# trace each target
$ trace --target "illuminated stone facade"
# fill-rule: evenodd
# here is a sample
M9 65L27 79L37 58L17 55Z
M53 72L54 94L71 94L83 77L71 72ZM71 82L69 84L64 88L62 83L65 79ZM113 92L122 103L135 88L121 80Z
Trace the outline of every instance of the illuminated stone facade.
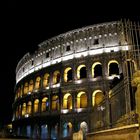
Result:
M92 131L96 128L110 127L110 112L109 103L107 99L112 97L113 93L112 94L113 89L112 85L114 79L116 78L121 81L123 77L127 76L126 72L127 68L124 62L127 58L127 53L132 50L132 46L129 43L130 38L126 36L126 33L123 26L123 22L119 21L100 24L90 26L64 33L45 41L38 45L39 47L37 51L33 54L27 53L19 62L16 69L16 75L15 100L13 106L13 122L14 130L18 135L22 135L34 138L49 139L71 139L73 132L78 132L82 123L86 129L87 133ZM125 98L125 112L122 111L122 116L132 110L130 98L126 93ZM99 105L106 100L105 106ZM137 68L140 65L136 64ZM101 117L98 116L103 113Z

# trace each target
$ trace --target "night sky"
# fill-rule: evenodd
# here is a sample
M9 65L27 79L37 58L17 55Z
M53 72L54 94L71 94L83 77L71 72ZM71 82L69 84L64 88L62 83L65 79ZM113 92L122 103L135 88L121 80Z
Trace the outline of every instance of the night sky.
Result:
M64 32L81 27L98 23L111 21L118 20L124 18L133 20L140 21L140 16L93 16L97 14L96 10L90 9L84 9L83 7L78 9L74 7L71 8L66 6L56 6L57 4L55 3L55 8L52 1L51 5L50 3L28 3L16 2L12 1L7 4L3 12L4 16L1 21L2 22L1 29L2 27L1 36L2 41L1 44L1 56L0 54L1 62L1 77L0 84L1 82L0 103L0 124L9 123L12 118L12 104L14 100L15 73L16 66L18 62L23 56L26 52L34 52L38 48L37 45L43 41L49 38ZM67 5L67 3L64 4Z

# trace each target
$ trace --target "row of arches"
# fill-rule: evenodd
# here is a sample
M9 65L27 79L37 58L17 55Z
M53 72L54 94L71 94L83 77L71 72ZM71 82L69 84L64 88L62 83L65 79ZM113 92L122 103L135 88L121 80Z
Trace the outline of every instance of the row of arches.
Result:
M36 79L35 82L32 80L30 80L28 84L28 82L25 82L24 87L23 85L17 89L16 94L16 98L18 98L22 96L23 95L29 94L35 90L38 90L43 87L44 88L49 88L50 84L50 75L51 74L47 73L41 78L39 75ZM115 60L110 60L108 64L108 75L110 76L115 75L119 75L120 71L119 70L119 63ZM101 76L102 76L102 64L99 62L95 62L92 66L92 77L95 78ZM85 78L87 78L87 70L86 65L82 64L78 66L77 71L77 79L79 80ZM71 67L66 67L64 71L64 82L71 82L73 79L73 71ZM60 83L61 77L60 71L56 70L53 74L52 81L53 85Z
M79 131L80 128L84 130L84 128L87 133L88 131L88 125L86 121L81 121L76 123L78 124L74 124L74 123L70 121L66 121L66 122L61 123L61 126L56 123L52 125L51 126L47 124L48 123L42 124L28 125L20 128L19 126L17 129L17 134L20 135L27 136L31 138L35 138L36 140L36 138L47 139L51 138L52 139L56 139L58 138L58 134L62 136L59 137L66 138L72 136L73 131L74 132L74 125L78 125L76 126L75 127L77 127ZM59 127L61 127L61 131L60 132Z
M67 93L63 95L62 100L63 101L59 101L61 100L59 96L57 95L53 95L53 96L49 98L50 97L45 97L40 100L39 99L35 99L33 102L29 101L17 106L16 109L16 118L18 118L20 116L24 116L28 114L31 115L32 113L45 112L49 111L49 110L53 111L57 111L61 109L62 110L69 110L69 111L75 108L76 109L83 108L87 108L88 106L88 94L86 92L82 91L76 95L76 100L75 102L71 93ZM100 104L104 99L104 95L102 91L100 90L95 90L92 95L92 106L94 107L96 105ZM75 107L74 105L75 103ZM63 114L63 111L62 112Z

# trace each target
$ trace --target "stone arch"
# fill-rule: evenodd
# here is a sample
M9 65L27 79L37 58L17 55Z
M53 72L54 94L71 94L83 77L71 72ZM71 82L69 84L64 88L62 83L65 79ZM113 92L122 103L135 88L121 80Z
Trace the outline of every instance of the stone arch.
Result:
M63 126L62 133L63 137L67 137L72 135L72 123L70 122L65 122L64 124L63 122Z
M84 64L80 64L82 65L78 66L77 71L77 77L78 79L87 78L86 66Z
M34 84L33 80L30 80L29 85L29 92L33 92Z
M35 99L34 104L34 113L40 112L39 111L39 99Z
M21 90L20 87L17 89L16 98L18 98L22 95L19 94L21 94Z
M49 136L48 132L49 134L48 129L48 125L47 124L43 124L42 126L41 124L41 139L45 139L43 140L48 139L48 134Z
M55 110L53 111L58 110L59 110L59 97L57 95L53 95L55 96L52 96L52 107L51 105L52 109L53 110Z
M108 75L110 76L115 75L119 75L120 71L119 73L120 69L119 71L119 65L118 61L114 60L110 60L108 64Z
M87 106L87 96L85 92L82 91L78 93L77 96L77 108L86 108Z
M53 75L53 84L57 84L60 83L60 72L58 70L54 72Z
M27 81L24 85L24 94L27 94L28 92L28 87L29 89L28 84L28 83Z
M41 84L41 77L39 75L36 79L35 84L35 90L38 90L40 88Z
M92 95L92 105L94 106L100 104L104 99L104 95L102 91L100 90L95 90Z
M22 97L24 93L23 89L24 91L24 87L25 86L21 85L21 94L20 92L21 97Z
M63 98L63 109L72 109L72 97L70 93L66 93Z
M45 88L49 86L49 81L50 75L47 73L46 73L43 78L43 87Z
M48 98L46 97L45 96L42 100L41 109L42 112L47 111L49 108Z
M32 113L32 102L30 100L27 104L27 113L30 114Z
M95 62L92 66L92 77L95 78L99 76L102 76L102 64L99 62Z
M22 108L22 115L23 117L26 113L26 103L23 103Z
M71 67L67 67L64 71L64 80L65 82L69 82L72 81L72 68Z
M57 139L58 137L58 123L54 124L51 126L51 139Z

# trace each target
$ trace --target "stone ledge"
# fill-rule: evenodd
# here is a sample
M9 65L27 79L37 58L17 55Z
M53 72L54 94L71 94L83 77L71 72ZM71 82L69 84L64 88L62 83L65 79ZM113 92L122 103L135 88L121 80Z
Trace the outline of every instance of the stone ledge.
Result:
M92 139L97 140L139 140L139 124L131 124L133 125L129 125L116 128L105 130L96 132L90 133L87 134L87 140L94 140Z

